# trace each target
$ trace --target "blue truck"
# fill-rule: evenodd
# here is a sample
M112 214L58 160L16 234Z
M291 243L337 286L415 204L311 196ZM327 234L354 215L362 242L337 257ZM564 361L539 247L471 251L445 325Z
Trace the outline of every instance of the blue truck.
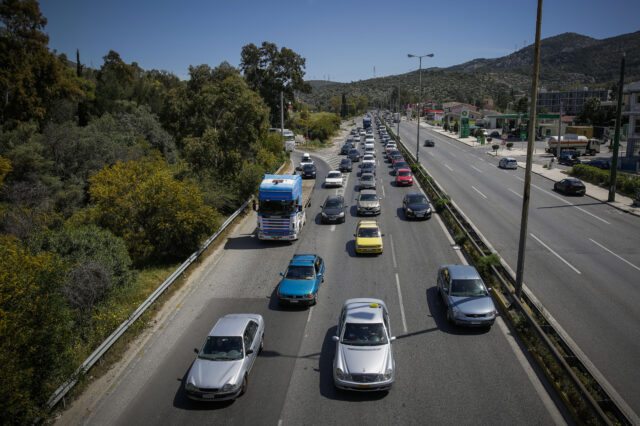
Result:
M303 181L300 175L275 175L265 174L259 188L258 198L259 202L257 224L257 235L260 240L285 240L292 241L298 239L302 228L306 222L306 214L305 209L309 204L310 195L315 181Z
M363 125L364 129L370 128L371 126L371 118L369 117L364 117L363 120Z

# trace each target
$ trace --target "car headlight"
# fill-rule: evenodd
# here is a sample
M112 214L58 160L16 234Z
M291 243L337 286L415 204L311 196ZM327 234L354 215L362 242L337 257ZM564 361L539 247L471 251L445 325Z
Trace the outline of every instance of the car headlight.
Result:
M407 213L413 213L413 210L411 208L407 208Z
M322 212L322 217L327 217L327 214L324 212Z
M343 211L341 212L340 212L338 216L340 217L344 217L345 215L344 211Z
M342 370L343 369L337 368L335 370L335 374L338 379L344 379L344 374Z
M197 388L193 383L189 382L185 385L185 390L191 392L193 392L197 390Z
M386 373L383 375L384 380L390 380L393 374L393 370L392 369L388 369L384 372Z
M452 314L453 312L454 317L464 317L464 315L457 307L453 307L452 310Z
M222 387L221 391L224 392L232 391L237 388L237 385L233 383L227 383Z

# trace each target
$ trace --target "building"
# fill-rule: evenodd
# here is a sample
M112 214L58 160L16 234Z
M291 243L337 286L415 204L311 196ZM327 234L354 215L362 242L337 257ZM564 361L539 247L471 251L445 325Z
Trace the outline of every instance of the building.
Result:
M626 157L630 158L640 156L640 81L636 81L624 86L623 93L628 96L628 102L622 110L622 114L629 117L629 121L627 139Z
M567 91L549 91L541 90L538 92L537 101L538 108L543 107L550 113L553 112L557 113L560 112L560 104L562 104L562 113L569 115L577 115L581 112L583 104L587 99L596 98L603 102L609 101L611 90L603 89L590 89L586 87L585 88Z

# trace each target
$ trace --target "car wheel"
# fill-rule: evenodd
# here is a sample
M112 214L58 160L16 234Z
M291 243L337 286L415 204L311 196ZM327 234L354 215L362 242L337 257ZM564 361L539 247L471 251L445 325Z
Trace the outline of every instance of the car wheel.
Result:
M451 309L448 308L447 311L447 321L451 324L453 324L453 320L451 316Z
M258 351L259 355L263 350L264 346L264 335L263 333L260 343L259 352Z
M248 385L248 378L246 374L245 374L244 378L243 378L241 390L240 395L242 395L246 392Z

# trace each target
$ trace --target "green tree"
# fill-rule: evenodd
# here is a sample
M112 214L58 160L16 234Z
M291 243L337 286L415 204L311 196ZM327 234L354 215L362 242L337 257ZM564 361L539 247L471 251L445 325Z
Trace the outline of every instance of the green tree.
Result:
M258 92L270 109L270 121L275 128L280 120L280 93L283 92L285 102L294 102L294 92L311 93L311 86L304 81L305 59L291 49L282 47L279 51L277 45L265 41L259 48L253 43L243 46L241 54L241 62L240 67L250 88ZM286 120L288 117L288 111L284 110Z
M126 108L122 101L127 101L132 100L137 72L139 69L136 64L129 65L125 63L117 52L111 50L107 55L103 57L104 62L97 74L95 107L99 116L106 112L121 112Z
M528 97L526 96L522 96L524 97L519 98L515 104L515 109L516 113L523 114L525 114L529 112L529 104Z
M44 415L43 409L48 398L55 389L73 370L71 346L72 335L69 326L69 311L60 293L68 269L58 256L45 252L34 254L13 237L0 236L0 276L3 280L0 289L0 372L0 424L31 424L36 417Z
M11 170L11 162L7 159L0 156L0 188L2 188L3 183L6 176Z

